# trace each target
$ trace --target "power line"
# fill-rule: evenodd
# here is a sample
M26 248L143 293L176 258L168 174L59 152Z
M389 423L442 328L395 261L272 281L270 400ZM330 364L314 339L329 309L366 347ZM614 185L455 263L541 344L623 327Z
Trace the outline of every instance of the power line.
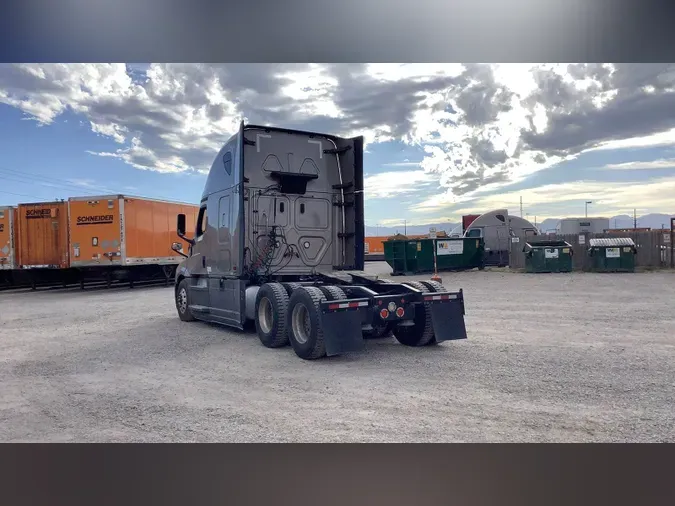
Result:
M43 197L38 197L34 195L30 195L12 192L4 191L5 190L0 190L0 193L3 193L18 196L26 197L34 199L40 199Z
M0 167L0 180L5 179L25 184L38 184L42 186L70 192L77 192L78 195L89 196L96 196L102 194L120 194L132 196L130 193L113 190L98 186L81 187L77 185L65 183L58 179L40 174L23 171L18 171L14 169L9 169L5 167ZM21 194L3 191L5 193L21 196L39 199L44 198L33 195ZM165 197L157 195L149 198L156 198L161 200L174 201L176 200Z
M39 184L42 186L55 188L63 190L76 191L88 194L93 194L92 190L99 192L105 192L116 193L109 189L93 186L89 189L73 184L66 183L54 178L51 178L40 174L36 174L28 172L22 172L11 169L4 168L0 168L0 175L5 179L12 180L23 183L35 184Z

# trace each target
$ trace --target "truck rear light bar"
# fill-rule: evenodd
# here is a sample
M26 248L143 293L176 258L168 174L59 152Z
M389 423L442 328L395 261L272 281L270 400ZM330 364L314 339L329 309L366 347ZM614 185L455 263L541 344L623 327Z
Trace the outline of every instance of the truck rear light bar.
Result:
M367 307L370 305L370 301L367 299L350 299L352 300L347 300L331 302L322 302L321 304L323 312L330 312L352 310L357 310L363 307Z
M428 294L424 295L423 300L426 302L445 300L458 299L458 293L435 293L433 294Z

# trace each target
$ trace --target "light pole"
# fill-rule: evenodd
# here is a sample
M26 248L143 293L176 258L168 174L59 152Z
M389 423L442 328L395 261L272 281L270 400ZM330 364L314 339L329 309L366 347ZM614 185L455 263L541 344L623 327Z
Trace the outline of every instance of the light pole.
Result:
M585 204L585 216L587 219L588 215L588 204L592 204L592 201L586 201Z

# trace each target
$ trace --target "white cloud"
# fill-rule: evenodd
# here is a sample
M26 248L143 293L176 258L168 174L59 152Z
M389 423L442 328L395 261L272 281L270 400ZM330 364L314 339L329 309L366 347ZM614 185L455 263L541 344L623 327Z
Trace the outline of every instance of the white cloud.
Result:
M593 182L578 181L569 183L545 185L540 187L486 196L475 199L460 207L454 207L448 215L455 221L465 214L482 213L492 209L507 208L511 213L519 214L519 203L521 196L528 213L537 214L540 220L550 217L560 217L566 215L578 215L585 210L583 204L586 200L594 202L591 208L594 213L609 216L625 213L632 213L635 208L640 213L675 211L675 177L667 177L644 183L626 182L609 184L597 181ZM417 208L423 210L423 205ZM443 208L439 206L435 210Z
M436 179L433 175L429 174L422 170L414 171L399 171L383 172L365 177L364 182L364 191L365 199L377 199L395 197L419 191L420 187L434 183Z
M602 170L637 170L660 169L668 169L675 168L675 159L657 159L650 161L636 161L612 164L608 164L601 167Z
M94 154L117 158L139 169L172 172L207 169L220 145L235 131L241 118L260 123L302 128L344 135L363 134L369 144L396 139L423 147L424 158L420 163L405 161L389 166L422 168L414 177L431 176L420 182L439 181L439 195L419 207L428 211L449 203L464 202L585 151L675 144L675 75L672 64L496 64L492 65L458 64L155 64L142 67L119 64L22 64L0 66L0 102L16 107L41 125L49 125L68 109L82 116L91 130L116 142L120 148ZM370 187L375 199L411 191L409 185L388 186L383 180L371 180Z

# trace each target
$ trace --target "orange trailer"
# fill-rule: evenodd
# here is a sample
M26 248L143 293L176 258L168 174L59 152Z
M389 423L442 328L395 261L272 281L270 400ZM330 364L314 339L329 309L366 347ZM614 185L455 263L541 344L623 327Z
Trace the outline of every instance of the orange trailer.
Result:
M368 236L364 238L365 246L365 254L384 254L384 242L387 241L390 236ZM408 238L413 239L422 238L428 236L422 235L409 235Z
M68 203L64 201L56 201L54 202L32 203L19 204L17 209L16 244L17 264L20 269L39 268L67 268L69 263L68 252Z
M198 209L195 205L120 195L110 195L94 197L75 197L69 199L70 229L70 267L130 266L139 265L169 265L178 264L183 257L171 249L172 243L179 240L176 235L176 217L180 212L186 215L188 226L195 226Z
M16 214L17 212L15 207L4 206L0 208L0 270L8 270L16 268L16 255L15 251L16 233Z

